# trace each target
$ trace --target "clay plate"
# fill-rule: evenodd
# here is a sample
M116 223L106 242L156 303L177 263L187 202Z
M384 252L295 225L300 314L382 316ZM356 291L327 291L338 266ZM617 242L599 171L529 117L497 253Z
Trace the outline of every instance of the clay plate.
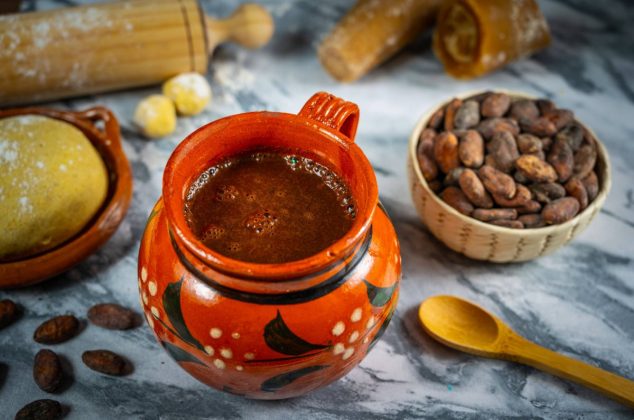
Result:
M0 110L0 118L29 114L43 115L70 123L80 130L89 140L100 154L107 168L109 176L108 194L102 207L89 223L75 236L58 246L41 254L18 260L0 262L0 288L22 287L40 282L66 271L92 254L110 238L123 219L130 204L132 189L132 176L130 166L122 148L119 125L113 113L104 107L94 107L81 112L65 111L35 107Z

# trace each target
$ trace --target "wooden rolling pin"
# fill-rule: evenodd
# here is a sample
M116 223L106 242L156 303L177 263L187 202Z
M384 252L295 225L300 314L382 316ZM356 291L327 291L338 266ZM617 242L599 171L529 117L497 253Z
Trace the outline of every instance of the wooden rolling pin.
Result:
M372 69L389 58L433 23L443 0L359 0L356 4L325 39L318 50L320 60L325 69L336 79L343 82L350 82L360 78Z
M249 48L256 48L265 44L272 36L274 25L270 14L260 6L253 4L243 4L226 20L217 20L204 15L196 0L126 0L48 11L0 16L0 105L37 102L157 83L182 72L206 73L209 56L218 44L230 40Z

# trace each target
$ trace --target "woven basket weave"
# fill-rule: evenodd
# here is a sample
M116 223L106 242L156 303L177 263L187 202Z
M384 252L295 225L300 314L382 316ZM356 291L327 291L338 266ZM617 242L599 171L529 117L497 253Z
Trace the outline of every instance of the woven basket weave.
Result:
M416 151L420 134L434 111L447 104L449 100L433 108L420 119L410 137L407 166L411 192L414 204L425 226L431 231L433 235L452 249L473 259L497 262L517 262L530 260L553 252L570 241L587 227L603 205L611 186L610 164L606 149L593 132L581 122L576 121L586 128L597 140L597 164L595 170L599 179L599 193L589 206L572 219L562 224L539 228L525 229L514 229L488 224L462 214L441 200L428 186L418 165ZM524 98L535 99L528 95L515 92L504 92L516 99ZM460 95L461 100L484 92L478 92Z

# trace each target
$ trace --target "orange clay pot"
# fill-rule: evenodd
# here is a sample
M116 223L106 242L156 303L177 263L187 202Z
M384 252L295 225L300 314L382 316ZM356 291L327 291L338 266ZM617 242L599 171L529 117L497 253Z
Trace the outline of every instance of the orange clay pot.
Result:
M356 105L322 92L314 95L297 115L271 112L251 112L223 118L202 127L188 136L175 150L167 164L163 180L163 196L151 212L140 248L138 274L142 305L148 322L162 346L191 375L217 389L257 399L279 399L298 396L326 385L343 376L361 361L386 328L396 306L401 268L399 245L391 222L379 203L376 179L370 164L354 141L359 113ZM205 247L189 230L183 212L185 196L189 186L201 173L219 160L238 153L261 147L285 148L314 159L335 171L348 185L356 202L357 215L350 231L342 238L317 254L305 259L281 264L254 264L228 258Z

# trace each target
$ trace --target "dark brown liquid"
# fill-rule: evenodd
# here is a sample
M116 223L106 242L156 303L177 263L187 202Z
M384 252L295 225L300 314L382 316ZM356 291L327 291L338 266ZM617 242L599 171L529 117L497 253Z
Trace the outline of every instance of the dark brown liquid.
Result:
M186 220L193 232L207 247L231 258L254 263L278 263L298 260L316 254L341 238L351 227L355 214L355 209L347 187L332 171L310 159L298 155L270 152L240 155L224 161L206 170L189 189L185 207Z

